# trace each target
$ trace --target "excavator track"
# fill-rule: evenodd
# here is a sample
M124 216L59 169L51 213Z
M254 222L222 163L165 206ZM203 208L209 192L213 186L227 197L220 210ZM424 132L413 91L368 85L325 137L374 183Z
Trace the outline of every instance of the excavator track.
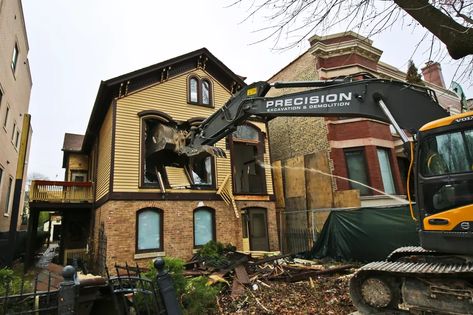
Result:
M419 246L408 246L404 247L401 247L397 249L390 253L386 260L392 262L396 261L403 257L416 255L419 256L435 255L436 253L435 251L431 250L425 249Z
M388 261L372 262L360 268L351 280L350 291L353 302L361 314L406 314L410 312L422 314L473 314L473 260L463 260L463 262L450 262L452 257L420 248L409 247L399 249L390 254ZM396 258L401 261L392 261Z

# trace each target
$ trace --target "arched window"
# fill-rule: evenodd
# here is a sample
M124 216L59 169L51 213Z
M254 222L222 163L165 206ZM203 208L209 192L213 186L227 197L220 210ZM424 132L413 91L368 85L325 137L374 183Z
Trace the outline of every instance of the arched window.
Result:
M212 85L210 80L206 79L201 79L194 75L193 75L188 78L188 103L196 105L209 106L213 106L212 93Z
M210 105L211 96L210 93L210 82L207 80L202 80L202 104L206 105Z
M136 224L136 252L140 252L163 251L163 217L162 210L155 208L145 208L137 211Z
M189 102L194 103L198 103L199 98L198 97L198 79L194 77L191 77L189 80Z
M201 207L203 208L198 208L194 210L194 247L202 246L209 242L209 241L216 240L215 234L215 211L211 208L205 207Z

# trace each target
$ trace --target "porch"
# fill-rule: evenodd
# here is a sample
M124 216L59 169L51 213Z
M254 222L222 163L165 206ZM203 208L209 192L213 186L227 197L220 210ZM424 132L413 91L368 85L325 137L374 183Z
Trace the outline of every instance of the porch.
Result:
M32 265L34 257L33 243L37 236L39 230L43 230L43 226L47 226L48 224L40 221L40 213L48 213L50 221L48 231L51 234L51 225L52 217L60 217L57 221L54 228L58 244L58 255L56 263L67 265L72 258L80 258L86 254L86 249L90 228L91 211L93 206L93 182L72 182L54 181L36 180L31 183L30 189L28 233L27 240L25 260L26 265ZM55 238L49 235L47 245L49 246L50 240Z

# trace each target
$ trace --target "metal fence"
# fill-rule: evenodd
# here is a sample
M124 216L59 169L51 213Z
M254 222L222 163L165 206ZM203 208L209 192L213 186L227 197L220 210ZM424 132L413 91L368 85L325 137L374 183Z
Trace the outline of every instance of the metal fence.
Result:
M281 232L282 248L283 252L286 253L298 254L310 251L317 240L318 237L330 212L338 210L339 209L319 209L297 210L287 210L281 213L281 221L284 222L284 226Z
M284 252L289 253L295 254L307 252L311 250L317 238L317 233L314 229L308 228L303 229L297 228L287 228L284 234L287 248Z
M156 279L151 279L144 276L138 267L120 266L115 266L116 275L110 275L107 269L107 277L87 279L79 281L74 266L63 267L61 280L53 273L46 274L42 273L36 276L33 281L23 279L20 283L12 278L0 279L0 315L39 314L43 315L56 314L64 315L81 314L113 314L124 315L139 314L144 315L173 314L182 315L171 277L164 269L164 261L157 258L155 265L157 272Z

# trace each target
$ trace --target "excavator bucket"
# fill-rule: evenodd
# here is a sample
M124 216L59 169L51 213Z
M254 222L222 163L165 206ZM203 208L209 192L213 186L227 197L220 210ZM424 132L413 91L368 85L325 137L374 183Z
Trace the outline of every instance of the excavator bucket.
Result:
M179 153L179 154L184 155L188 157L193 157L199 155L203 153L207 153L218 158L226 158L226 154L224 150L220 148L208 145L195 145L193 146L185 146L180 148Z
M191 134L191 132L178 126L171 126L163 124L157 124L146 131L146 155L147 159L159 160L162 164L166 165L183 166L182 164L189 160L189 158L198 156L204 154L209 154L219 158L226 157L225 151L220 148L208 145L201 145L185 146Z

